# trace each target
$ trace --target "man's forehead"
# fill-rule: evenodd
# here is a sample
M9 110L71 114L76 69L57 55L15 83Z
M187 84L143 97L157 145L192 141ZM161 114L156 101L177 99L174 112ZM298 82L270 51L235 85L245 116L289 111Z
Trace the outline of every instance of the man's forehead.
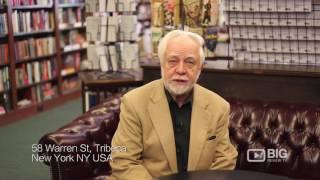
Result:
M167 55L165 56L170 57L179 57L181 54L177 52L169 52L165 54ZM186 52L183 53L184 57L196 58L197 56L197 54Z
M199 45L197 41L194 39L186 35L179 35L181 36L174 37L168 41L168 45L173 43L184 44L188 42L188 43L192 42L198 45Z

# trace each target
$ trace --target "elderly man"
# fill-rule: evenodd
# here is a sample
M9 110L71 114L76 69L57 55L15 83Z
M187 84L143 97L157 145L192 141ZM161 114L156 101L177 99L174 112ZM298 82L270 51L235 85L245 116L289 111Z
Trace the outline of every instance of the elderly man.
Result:
M204 41L202 37L194 33L175 30L168 33L162 40L159 45L158 50L161 66L162 79L154 81L136 89L131 91L123 96L121 105L120 122L112 141L112 146L127 146L127 152L112 152L113 161L109 162L112 168L112 177L118 179L138 179L140 180L149 179L179 172L214 169L232 169L235 167L237 152L230 142L228 129L229 115L230 108L228 103L215 93L200 86L196 83L203 67L203 63L205 58L203 48Z

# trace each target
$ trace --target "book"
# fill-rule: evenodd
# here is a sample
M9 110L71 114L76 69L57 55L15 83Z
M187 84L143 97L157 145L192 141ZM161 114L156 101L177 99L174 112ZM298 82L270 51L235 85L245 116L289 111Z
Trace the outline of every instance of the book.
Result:
M3 13L4 14L0 14L0 35L6 35L8 34L7 19L7 14Z
M85 11L86 9L86 13L93 13L98 12L99 4L99 0L86 0L85 2L86 6Z
M9 61L9 51L8 44L0 44L0 65L3 64L7 64Z
M53 97L57 95L57 87L51 83L46 83L42 85L41 84L41 89L43 101L52 99Z
M138 45L139 44L135 43L124 42L123 45L122 49L121 53L122 51L121 57L122 55L122 63L124 68L129 69L137 69L139 64L138 61Z
M105 12L106 10L107 0L99 0L99 10L100 14L101 12Z
M108 50L106 46L96 46L96 51L99 63L99 69L104 72L108 71L109 70L109 66L108 57L109 57Z
M194 28L201 26L201 11L202 9L201 2L197 0L183 0L184 10L184 24L189 27Z
M201 21L202 25L207 26L214 26L218 25L219 15L219 6L220 8L219 0L204 0L202 6Z
M78 78L79 77L72 77L68 78L64 78L62 86L64 94L65 93L66 93L76 89L79 89L80 87L80 82Z
M102 16L104 17L101 17L100 33L100 41L102 42L106 42L107 40L107 35L108 21L108 17L106 16Z
M137 20L137 16L133 15L123 15L121 16L120 31L120 40L129 41L135 41L137 38L136 30Z
M164 22L164 15L162 2L152 2L152 25L155 26L160 27L158 26L163 26Z
M92 69L96 69L95 70L99 69L99 61L98 56L96 50L97 45L94 45L90 44L87 49L87 51L88 61L92 63L91 64Z
M3 92L4 90L4 80L2 76L2 72L0 69L0 92Z
M92 107L96 105L97 105L98 101L98 96L96 92L94 92L86 91L85 94L85 111L87 111Z
M117 3L117 8L118 12L132 12L136 11L136 8L137 4L135 0L118 0Z
M215 51L217 44L218 27L216 26L211 26L213 27L209 27L205 28L205 31L204 36L206 48L205 47L206 51L206 57L211 57L215 55L213 54Z
M14 33L25 33L29 32L46 31L52 31L54 28L53 13L50 11L40 10L29 12L20 11L14 10L12 14L12 18L13 30Z
M116 10L116 0L108 0L107 3L107 12L115 12Z
M16 61L21 61L25 60L29 58L43 56L52 54L56 52L55 43L55 39L52 37L49 37L45 38L38 38L36 39L32 38L15 42L15 48L14 46L15 52Z
M109 47L108 45L108 50L110 51L108 51L111 63L112 69L114 71L118 71L119 69L119 60L117 56L116 46L112 45L110 45Z
M100 27L101 19L100 17L92 16L88 16L86 20L87 24L86 28L87 36L88 41L97 41L101 38L98 35L99 31L100 33Z
M107 36L107 41L110 42L116 42L118 38L117 39L118 33L118 16L109 16L108 19Z

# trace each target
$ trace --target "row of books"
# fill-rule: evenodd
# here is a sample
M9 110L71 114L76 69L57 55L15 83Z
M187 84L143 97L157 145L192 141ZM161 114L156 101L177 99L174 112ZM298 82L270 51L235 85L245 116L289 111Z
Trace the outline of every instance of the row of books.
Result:
M136 41L137 37L136 29L137 23L137 16L133 15L124 15L120 16L93 16L87 17L86 22L87 20L87 36L88 40L93 41L105 42L128 41Z
M12 14L13 30L14 33L34 32L37 31L44 31L53 30L54 28L54 14L51 12L43 10L28 12L18 11L14 10Z
M69 78L66 78L63 80L62 87L64 93L67 93L80 88L80 82L78 77L74 76L73 76Z
M0 14L0 35L6 35L8 33L7 20L7 14L3 13L4 14Z
M57 67L54 61L49 60L45 60L45 61L38 62L40 61L29 63L23 64L19 67L16 68L16 81L17 87L20 87L33 84L33 83L37 83L43 81L50 80L55 77L56 77L57 73L56 74Z
M30 58L48 55L50 55L56 52L55 42L55 38L53 37L47 37L45 38L39 38L35 39L33 38L16 42L15 45L15 53L16 61L22 61L27 59Z
M77 30L70 30L72 31L68 31L61 34L60 39L60 47L64 49L66 51L70 50L68 49L70 45L81 45L85 43L86 41L84 33L81 33Z
M61 72L61 76L64 76L75 73L76 72L80 69L81 58L81 54L80 52L76 52L78 53L68 54L68 55L64 57L63 62L63 66Z
M94 13L99 12L99 13L106 12L135 12L136 10L137 3L136 0L86 0L86 12L90 13Z
M17 105L21 108L26 106L34 104L47 100L54 98L58 93L57 88L58 90L57 85L52 82L46 82L48 83L41 84L36 86L29 89L25 89L18 94L19 97Z
M82 9L80 7L78 8L60 8L58 12L59 26L60 30L61 29L72 26L75 27L76 27L82 26L83 17L82 13Z
M51 0L9 0L13 6L23 6L38 5L51 5L53 1Z
M0 71L0 92L6 91L10 89L9 74L9 68L7 67L3 67L5 68L1 68Z
M0 44L0 65L3 64L7 64L9 61L9 55L8 48L8 44Z

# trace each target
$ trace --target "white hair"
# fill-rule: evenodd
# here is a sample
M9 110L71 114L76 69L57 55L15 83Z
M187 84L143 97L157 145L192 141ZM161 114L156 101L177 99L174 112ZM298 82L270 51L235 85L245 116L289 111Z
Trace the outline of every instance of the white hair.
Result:
M179 30L173 30L166 34L161 40L158 47L158 56L160 60L160 63L163 64L164 57L168 43L171 40L177 37L182 36L186 36L190 38L196 42L199 46L199 52L200 60L201 64L203 64L205 60L204 49L203 50L204 43L204 39L199 35L195 33Z

